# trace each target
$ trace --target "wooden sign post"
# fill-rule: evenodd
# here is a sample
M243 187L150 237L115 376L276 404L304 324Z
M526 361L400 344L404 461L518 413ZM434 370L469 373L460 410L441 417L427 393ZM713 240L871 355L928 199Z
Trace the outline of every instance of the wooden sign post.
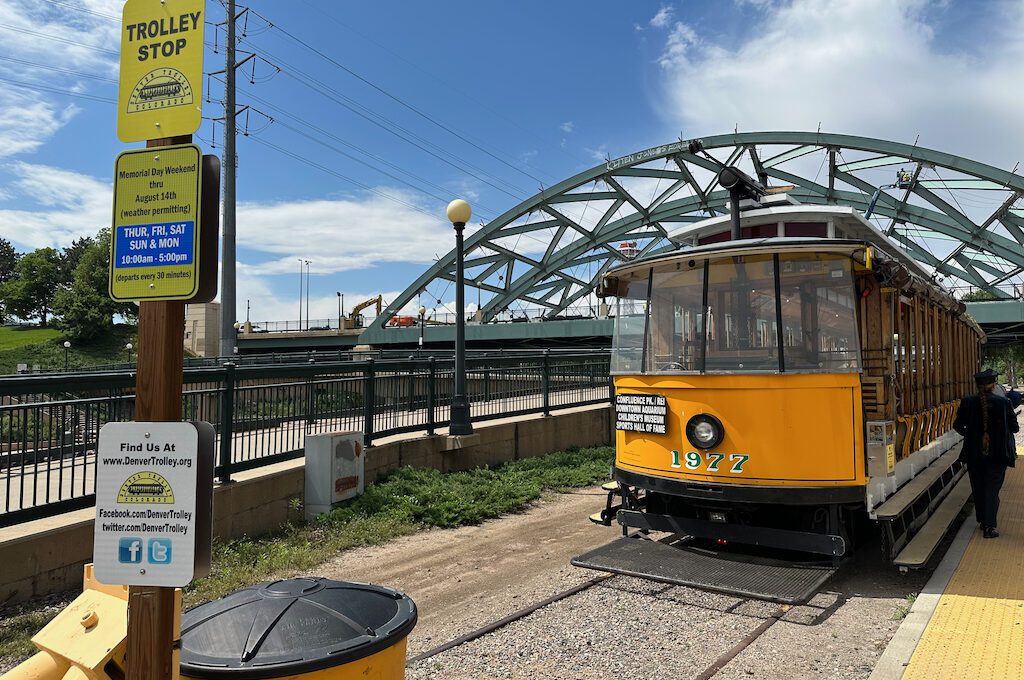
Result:
M139 312L135 419L139 421L176 422L181 421L182 407L185 301L144 301L140 303ZM128 680L169 680L175 676L176 650L180 633L180 610L176 607L174 587L132 586L129 590L126 660ZM191 135L182 137L149 140L146 147L155 147L191 143Z
M139 422L180 422L182 415L185 303L211 301L216 293L219 173L215 157L202 158L198 147L187 147L201 122L203 62L206 0L126 0L122 12L121 48L117 134L123 142L146 141L146 148L177 147L160 154L123 153L116 164L110 271L110 292L112 299L139 301L139 313L135 420ZM126 662L127 680L173 680L179 676L180 596L172 586L129 585ZM198 486L208 498L202 503L209 513L212 489L200 482Z

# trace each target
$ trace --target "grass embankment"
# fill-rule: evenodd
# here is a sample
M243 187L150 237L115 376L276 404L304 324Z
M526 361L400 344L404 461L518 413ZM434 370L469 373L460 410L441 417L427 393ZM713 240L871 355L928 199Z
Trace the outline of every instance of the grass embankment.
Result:
M50 328L6 327L0 326L0 375L15 373L18 364L38 365L44 370L63 370L65 365L64 337L58 330ZM98 365L122 363L127 361L126 342L135 343L136 326L117 325L109 335L85 344L74 343L68 351L68 366L72 369ZM135 356L134 350L132 355L133 361Z
M308 524L292 524L269 536L239 539L215 545L212 574L192 584L184 593L187 608L261 581L307 571L349 548L379 544L430 527L447 528L474 524L509 513L521 511L547 491L557 491L588 486L606 479L613 459L613 448L602 447L573 450L512 462L494 468L444 474L435 470L406 467L395 471L379 482L368 485L363 495ZM51 617L39 611L27 611L0 621L0 662L25 658L34 651L28 640Z

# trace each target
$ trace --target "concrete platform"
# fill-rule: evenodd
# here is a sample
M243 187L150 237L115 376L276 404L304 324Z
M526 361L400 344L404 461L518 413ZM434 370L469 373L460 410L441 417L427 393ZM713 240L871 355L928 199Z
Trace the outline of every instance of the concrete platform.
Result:
M1008 470L1001 494L999 517L1000 538L985 540L972 515L966 519L943 560L890 643L871 676L871 680L940 680L946 678L961 680L989 678L1004 680L1024 680L1024 464ZM1019 457L1024 451L1018 446Z

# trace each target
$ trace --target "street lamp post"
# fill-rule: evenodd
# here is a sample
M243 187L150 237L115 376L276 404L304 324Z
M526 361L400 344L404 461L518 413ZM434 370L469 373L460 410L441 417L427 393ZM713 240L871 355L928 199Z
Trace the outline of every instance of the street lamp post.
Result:
M67 371L69 366L69 350L71 346L70 341L64 341L63 345L65 354L65 365L64 370Z
M300 265L300 289L298 325L297 330L301 331L302 329L303 294L303 287L304 283L303 278L304 271L303 270L303 258L298 258Z
M340 331L342 328L342 301L343 297L340 291L336 292L338 303L338 327Z
M470 418L470 409L466 390L465 345L464 255L463 231L472 214L470 205L462 199L456 199L449 203L446 216L453 225L456 235L456 256L457 270L456 293L456 343L455 366L455 389L452 401L449 434L454 435L468 435L473 433L473 427Z
M426 309L424 306L420 306L418 311L419 313L419 323L420 329L418 345L418 350L422 352L424 341L424 328Z
M127 360L130 365L131 362L131 354L133 347L132 343L128 342L125 346L127 354Z
M309 274L310 274L310 260L304 260L306 268L306 305L305 309L306 315L306 326L305 330L308 331L310 322L309 313L310 284Z

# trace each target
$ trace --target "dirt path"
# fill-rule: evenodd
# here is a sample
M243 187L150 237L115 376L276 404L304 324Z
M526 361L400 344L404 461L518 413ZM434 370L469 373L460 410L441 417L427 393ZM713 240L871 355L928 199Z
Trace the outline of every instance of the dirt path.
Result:
M593 524L586 517L604 506L606 494L596 487L548 497L527 512L487 522L479 526L427 531L392 541L384 545L348 551L316 569L315 575L341 580L372 582L394 587L409 594L418 605L421 619L409 639L409 656L438 645L567 588L595 577L598 573L570 566L571 557L608 542L619 535L618 530Z

